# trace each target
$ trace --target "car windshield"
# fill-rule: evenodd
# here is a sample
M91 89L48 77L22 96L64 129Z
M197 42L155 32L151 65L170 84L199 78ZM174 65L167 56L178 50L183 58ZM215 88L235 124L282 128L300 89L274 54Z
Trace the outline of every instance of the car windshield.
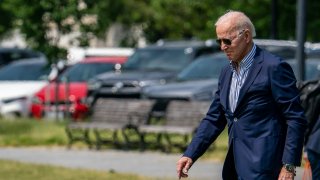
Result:
M307 59L305 62L305 79L308 80L314 80L319 78L320 76L320 60L318 59ZM291 66L293 70L296 77L297 78L298 73L297 60L290 60L292 61L287 61Z
M8 81L12 81L31 80L29 81L36 80L44 80L47 76L49 74L50 70L46 65L45 63L26 63L24 64L11 64L4 67L0 70L0 79L1 81L5 81L10 80Z
M112 71L114 68L114 64L112 63L79 63L69 68L63 73L60 75L58 79L61 81L67 77L69 82L85 82L97 75L108 71Z
M195 80L204 79L209 79L218 78L220 74L222 68L229 63L229 61L225 55L219 53L219 54L207 56L202 56L193 62L182 71L178 74L177 79L179 81Z
M269 45L271 46L267 46L261 47L276 55L284 59L291 59L295 57L296 50L295 47L287 47L275 46Z
M180 48L167 48L159 49L161 48L157 49L142 49L136 50L136 51L128 60L124 65L122 70L140 70L151 71L155 70L170 71L179 71L184 67L191 61L192 57L192 49L188 48L184 49Z

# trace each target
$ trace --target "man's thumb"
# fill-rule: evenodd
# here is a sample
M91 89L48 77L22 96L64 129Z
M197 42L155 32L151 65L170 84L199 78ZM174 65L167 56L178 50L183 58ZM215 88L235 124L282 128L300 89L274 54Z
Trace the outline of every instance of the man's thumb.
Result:
M192 163L189 159L186 163L185 168L184 166L183 171L186 175L188 172L188 171L190 168L192 164Z

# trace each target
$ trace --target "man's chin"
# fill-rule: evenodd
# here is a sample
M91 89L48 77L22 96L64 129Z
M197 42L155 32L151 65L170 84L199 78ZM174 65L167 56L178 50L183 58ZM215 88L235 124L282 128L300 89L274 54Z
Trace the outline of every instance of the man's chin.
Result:
M226 55L229 60L232 60L233 58L230 54L226 54Z

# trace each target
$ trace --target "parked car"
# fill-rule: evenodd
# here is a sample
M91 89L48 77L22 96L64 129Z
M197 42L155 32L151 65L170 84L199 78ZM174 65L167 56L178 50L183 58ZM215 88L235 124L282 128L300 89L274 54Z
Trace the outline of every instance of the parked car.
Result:
M316 58L312 57L313 58L307 58L305 61L305 80L315 80L320 78L320 58ZM298 76L298 68L297 63L298 63L296 59L290 59L287 61L291 66L292 68L297 79L298 79L297 74Z
M57 115L60 117L65 117L66 113L70 113L72 119L77 120L81 120L87 115L88 111L88 107L85 100L87 93L87 81L97 75L105 72L117 70L118 71L120 70L121 66L127 59L127 57L89 57L77 63L70 67L57 78L57 81L54 81L44 87L40 90L34 95L31 107L32 116L37 118L48 117L53 117Z
M0 96L0 116L19 116L26 117L30 114L29 109L30 109L31 99L32 95L46 85L47 81L47 77L50 71L50 68L47 63L46 59L42 58L36 58L27 60L15 61L0 69L0 87L1 91Z
M67 54L68 61L70 64L74 64L88 57L127 57L133 54L134 50L133 48L114 47L98 48L90 48L92 47L84 48L78 47L75 47L68 49L68 56Z
M157 44L148 46L144 48L138 48L133 55L129 57L128 61L124 64L121 73L105 73L98 76L89 81L88 90L88 102L94 103L97 98L103 97L105 98L110 97L133 98L140 98L142 88L148 86L159 84L164 84L184 68L198 57L205 54L210 54L218 51L219 49L218 45L211 40L207 41L171 41L173 42L159 41Z
M221 52L210 55L201 56L197 60L193 62L182 71L171 81L164 85L156 85L144 88L142 92L143 98L153 99L157 100L157 104L155 106L155 111L160 112L165 110L166 106L170 100L202 101L208 101L212 100L214 94L217 88L218 78L223 67L229 64L229 60L224 53Z
M307 57L310 58L320 59L320 43L312 43L310 47L310 49L307 54Z
M254 43L260 47L267 50L272 53L277 55L283 58L284 59L294 59L296 55L296 52L298 45L297 41L287 40L283 40L263 39L254 39ZM314 50L313 52L314 46L313 44L309 42L305 42L305 53L307 56L312 53L312 54L316 54L316 53Z
M143 98L153 99L157 100L157 102L154 109L155 113L153 114L162 114L170 100L200 101L211 101L217 88L218 78L220 74L220 71L229 61L224 53L217 53L215 54L201 57L196 61L192 63L181 72L177 76L174 80L164 85L158 85L147 87L143 89L142 94ZM320 72L320 59L315 59L311 58L306 60L306 79L311 80L319 78ZM291 65L295 73L297 73L297 61L293 59L287 59L286 61Z
M0 67L4 67L3 66L8 64L11 62L21 59L35 58L44 57L44 54L41 53L30 49L14 48L0 48Z

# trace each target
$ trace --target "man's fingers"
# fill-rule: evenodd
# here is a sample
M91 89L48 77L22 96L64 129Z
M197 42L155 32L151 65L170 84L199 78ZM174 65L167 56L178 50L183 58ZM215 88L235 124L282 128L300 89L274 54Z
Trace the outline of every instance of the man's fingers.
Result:
M177 164L177 169L176 169L178 176L179 180L180 180L182 176L183 163L180 159Z
M177 166L177 170L176 168L178 176L179 179L183 178L188 177L188 171L190 168L192 164L192 160L191 159L186 157L183 157L178 161Z
M188 172L188 169L186 168L184 168L182 172L185 174L189 173Z
M187 159L187 161L183 169L183 173L187 174L192 164L192 163L191 159Z

